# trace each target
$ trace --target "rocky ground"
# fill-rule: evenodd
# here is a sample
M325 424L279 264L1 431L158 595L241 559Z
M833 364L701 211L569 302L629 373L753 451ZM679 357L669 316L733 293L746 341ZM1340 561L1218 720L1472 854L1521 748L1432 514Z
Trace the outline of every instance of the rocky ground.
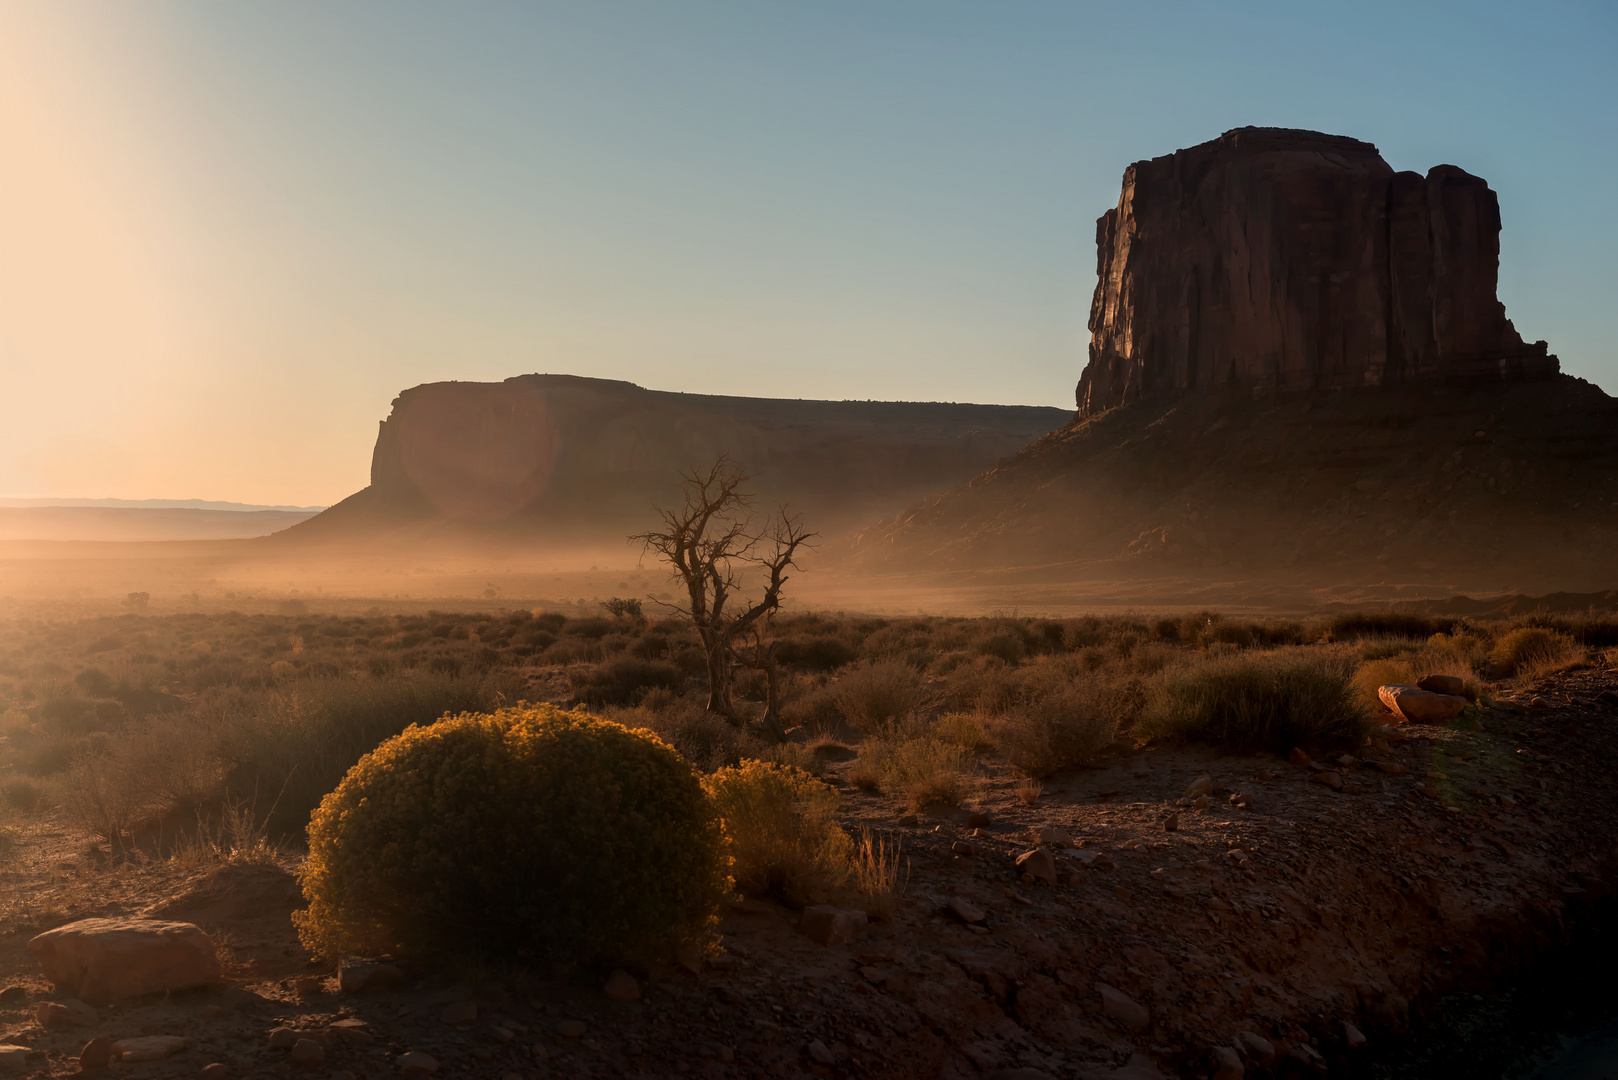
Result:
M843 793L846 824L880 829L903 840L909 884L894 916L852 943L822 946L799 931L797 913L769 902L737 900L724 915L724 950L699 966L642 971L604 993L601 973L520 971L491 966L425 975L377 992L343 992L336 972L307 959L287 918L300 899L287 865L115 864L49 821L15 837L0 888L0 1041L28 1048L9 1065L20 1076L78 1073L81 1048L95 1036L182 1035L190 1045L160 1061L112 1065L116 1076L397 1075L430 1056L439 1076L647 1076L1113 1077L1278 1075L1349 1071L1395 1049L1445 993L1490 987L1557 942L1618 883L1610 837L1618 811L1608 763L1618 749L1618 710L1597 696L1618 686L1618 670L1589 667L1563 673L1446 727L1408 727L1349 762L1302 763L1274 756L1236 757L1191 749L1128 750L1049 779L1033 805L1024 805L1009 774L986 776L970 805L941 817L907 818L901 805L829 775ZM40 1003L58 999L25 946L34 934L80 917L139 913L196 923L212 934L226 961L227 987L105 1007L76 1024L42 1027ZM1043 828L1056 883L1026 877L1014 860L1036 847ZM1213 785L1206 802L1184 804L1189 788L1205 775Z

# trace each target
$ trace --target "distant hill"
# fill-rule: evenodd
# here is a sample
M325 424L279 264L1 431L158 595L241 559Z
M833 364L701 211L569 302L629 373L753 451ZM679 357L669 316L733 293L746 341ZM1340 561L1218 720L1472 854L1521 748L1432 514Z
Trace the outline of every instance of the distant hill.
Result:
M851 529L966 481L1072 418L1071 411L1046 407L963 404L795 400L698 395L649 390L630 383L563 375L527 375L496 383L445 382L419 386L401 393L380 429L368 487L289 532L285 542L407 538L547 539L569 544L616 542L655 523L653 509L679 500L678 472L708 465L724 452L751 472L760 510L786 503L822 536Z
M312 518L318 510L212 510L168 507L88 506L19 506L0 501L0 541L153 541L235 539L266 536Z

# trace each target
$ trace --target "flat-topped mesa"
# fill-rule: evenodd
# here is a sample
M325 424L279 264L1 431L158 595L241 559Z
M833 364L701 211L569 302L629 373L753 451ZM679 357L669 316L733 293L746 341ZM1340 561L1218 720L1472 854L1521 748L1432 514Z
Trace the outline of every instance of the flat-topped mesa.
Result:
M1485 181L1451 165L1438 165L1426 175L1391 170L1372 144L1344 137L1290 129L1240 128L1206 143L1126 168L1119 205L1097 220L1098 282L1091 307L1089 360L1076 390L1081 415L1142 399L1235 389L1254 393L1516 380L1554 375L1560 366L1543 341L1525 345L1496 297L1500 220L1497 197Z

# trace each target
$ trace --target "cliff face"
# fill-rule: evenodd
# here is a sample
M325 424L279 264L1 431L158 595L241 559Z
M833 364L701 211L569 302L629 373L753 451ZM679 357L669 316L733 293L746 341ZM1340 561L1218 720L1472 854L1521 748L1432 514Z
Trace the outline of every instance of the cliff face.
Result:
M1072 418L1070 412L1053 408L932 403L834 402L709 396L652 391L624 382L555 375L527 375L496 383L435 383L406 390L396 399L375 443L370 487L302 527L305 535L341 529L345 524L447 521L485 529L562 534L574 539L614 538L653 525L652 506L669 506L679 499L678 473L728 454L752 473L761 510L786 502L822 534L894 513L908 503L964 482Z
M1426 175L1393 171L1368 142L1304 131L1244 127L1187 150L1131 165L1125 172L1120 203L1097 221L1098 282L1091 305L1089 360L1076 390L1081 415L1134 401L1229 389L1257 392L1514 380L1554 375L1559 365L1544 343L1524 344L1496 298L1500 221L1497 197L1484 181L1450 165L1436 166Z

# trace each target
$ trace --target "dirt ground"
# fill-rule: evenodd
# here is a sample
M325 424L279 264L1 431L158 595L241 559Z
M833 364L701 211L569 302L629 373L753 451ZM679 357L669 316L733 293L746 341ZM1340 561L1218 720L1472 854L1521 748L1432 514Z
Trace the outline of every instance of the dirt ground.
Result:
M1035 805L1023 805L1011 773L985 775L969 806L912 823L899 802L858 790L830 766L848 828L870 827L901 839L910 879L895 916L853 943L822 947L798 932L796 912L762 900L735 901L723 917L724 949L694 973L679 967L638 972L640 1000L615 1003L600 991L601 973L472 968L430 974L373 995L340 993L334 970L307 959L288 921L300 901L290 857L282 866L115 862L48 817L12 837L0 883L0 1040L33 1049L19 1076L76 1074L79 1050L93 1035L182 1034L192 1046L160 1062L113 1065L118 1077L189 1077L218 1062L235 1075L378 1076L399 1073L402 1054L425 1050L446 1077L814 1076L1067 1078L1213 1075L1212 1047L1237 1047L1241 1031L1258 1035L1277 1051L1270 1065L1248 1043L1247 1075L1346 1072L1395 1045L1444 992L1489 986L1556 941L1618 882L1610 836L1618 811L1607 763L1618 750L1618 712L1595 697L1618 686L1618 669L1588 667L1559 674L1451 727L1411 726L1355 763L1299 764L1273 755L1233 757L1196 749L1118 750L1097 765L1049 777ZM101 1008L99 1026L45 1030L34 1020L37 1003L56 999L25 945L34 934L77 918L133 912L195 922L214 936L226 961L227 986ZM1015 864L1041 826L1069 833L1051 845L1058 884L1027 881ZM326 1044L320 1065L296 1065L269 1033L285 1026ZM1176 805L1202 775L1215 784L1208 807ZM1323 765L1341 776L1342 791L1312 780ZM982 922L966 924L950 902L980 909ZM1129 1000L1105 1006L1102 983ZM989 825L969 827L970 813L988 814Z

